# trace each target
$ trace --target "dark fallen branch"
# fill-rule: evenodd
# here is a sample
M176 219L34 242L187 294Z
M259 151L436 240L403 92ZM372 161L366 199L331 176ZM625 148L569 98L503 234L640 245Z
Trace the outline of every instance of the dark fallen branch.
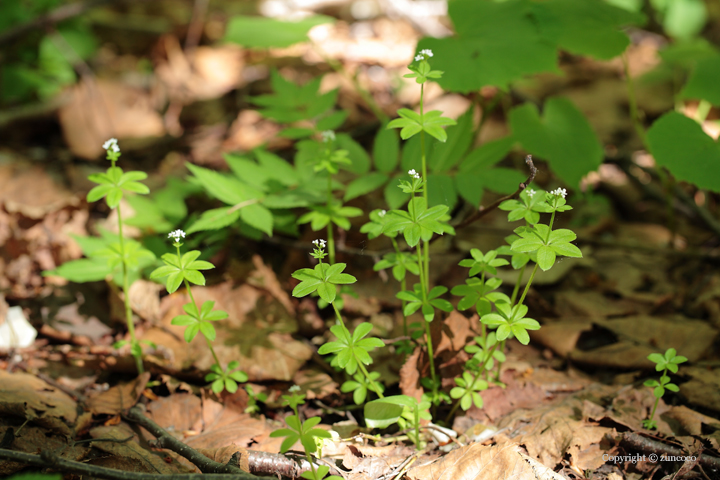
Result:
M239 474L245 473L239 468L231 465L223 464L214 461L182 442L169 435L165 430L150 419L143 415L141 409L136 406L130 409L126 415L124 415L125 419L133 422L143 427L156 437L157 445L160 448L167 448L179 454L194 464L204 473L216 473Z
M660 456L671 456L680 457L692 455L687 452L679 448L673 447L659 441L648 438L636 433L628 432L622 435L621 445L627 449ZM707 455L700 453L698 456L698 462L702 465L709 468L720 471L720 458Z
M247 450L240 447L229 464L221 464L210 459L196 450L168 434L165 430L143 414L141 409L137 406L130 409L125 419L133 422L143 427L156 437L154 444L159 448L166 448L182 456L194 464L203 472L220 474L240 472L247 479L257 479L256 475L280 475L292 478L298 478L302 473L311 469L309 462L304 458L299 456L295 458L280 454ZM337 474L338 472L331 469L330 474Z
M521 192L527 188L534 180L537 173L537 169L534 165L531 155L527 155L525 161L528 166L530 173L525 182L519 184L518 189L513 193L497 200L489 206L485 207L481 205L475 212L457 225L456 224L455 229L463 228L472 223L478 220L498 207L504 201L517 198Z
M169 475L122 471L88 464L65 459L49 451L43 451L38 455L4 449L0 449L0 459L9 460L43 469L49 469L70 474L83 475L110 480L208 480L208 474L177 474ZM259 477L240 471L240 473L211 475L212 480L257 480Z

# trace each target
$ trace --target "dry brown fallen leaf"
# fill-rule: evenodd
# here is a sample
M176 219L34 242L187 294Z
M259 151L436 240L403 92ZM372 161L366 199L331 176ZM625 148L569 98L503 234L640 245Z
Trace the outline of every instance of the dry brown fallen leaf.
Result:
M116 415L130 408L135 405L150 378L150 372L145 372L132 381L115 386L88 399L87 404L88 410L95 414L103 414Z
M549 475L547 471L541 472L537 463L532 465L521 453L518 444L514 443L492 446L484 446L477 443L454 450L430 464L412 468L407 472L407 477L412 480L515 480L562 479L558 474Z
M20 433L14 437L12 444L12 450L26 453L35 454L40 450L44 450L58 452L58 455L64 459L75 461L82 461L86 456L90 449L84 445L68 445L69 438L42 427L27 425L20 430L17 426L5 426L0 424L0 438L4 438L9 429L13 429L14 433ZM21 463L0 459L0 477L4 478L28 467Z
M84 81L71 88L68 93L69 99L60 109L58 113L65 141L74 155L88 159L98 159L103 152L102 145L108 138L115 137L122 139L127 138L159 137L165 134L162 118L155 109L154 102L149 92L118 82L98 79Z
M171 100L180 102L187 105L196 101L217 98L234 89L244 85L243 74L244 61L242 48L238 45L226 44L218 47L202 46L196 48L189 52L184 52L177 38L172 35L166 35L160 39L160 44L166 54L165 58L159 59L155 68L155 72L160 82L164 85Z
M170 455L160 456L155 452L144 448L133 438L127 441L122 441L134 436L134 431L125 423L115 426L102 426L91 429L89 433L95 440L110 439L116 441L96 441L91 443L93 447L113 456L114 467L123 470L136 471L159 474L185 473L192 471L178 462ZM101 456L100 460L103 466L107 466Z
M10 373L0 369L0 417L15 416L29 420L35 424L64 435L72 436L78 417L76 403L70 396L33 375L22 373Z
M214 324L218 336L213 343L215 351L221 363L226 364L234 360L239 361L239 368L248 374L250 381L277 380L290 381L297 370L312 356L312 349L304 343L293 338L290 334L297 330L297 320L286 311L285 307L267 293L246 284L235 289L230 281L210 287L193 287L193 294L199 306L206 301L215 301L215 309L224 310L229 314L228 318ZM184 293L177 292L161 300L162 328L151 328L141 337L164 347L170 358L157 360L167 367L177 370L182 370L194 366L201 370L207 370L215 362L202 335L197 335L189 345L184 340L184 327L171 325L172 318L183 313L182 306L190 301Z

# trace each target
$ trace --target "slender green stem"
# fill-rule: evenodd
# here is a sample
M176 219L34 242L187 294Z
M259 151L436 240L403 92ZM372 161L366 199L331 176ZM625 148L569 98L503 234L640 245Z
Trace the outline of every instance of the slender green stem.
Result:
M531 284L533 280L538 268L538 264L536 263L534 268L528 281L521 297L517 304L518 305L519 305L523 304L523 302L529 290Z
M360 370L363 374L370 384L372 389L378 394L379 398L385 398L382 392L374 381L369 374L363 363L355 356L356 363L357 363Z
M215 362L222 371L222 366L218 358L210 340L206 337L205 338L206 342L212 354L215 361Z
M430 369L431 373L431 378L433 382L433 386L434 394L438 393L437 392L437 385L436 374L434 364L434 357L432 341L431 336L430 326L430 322L424 321L425 325L428 352Z
M551 219L548 226L549 226L548 235L545 241L546 245L549 241L549 237L552 231L553 223L554 225L554 220L556 213L556 211L553 211L551 215Z
M629 73L629 67L627 54L623 53L622 57L623 65L626 82L628 90L628 97L632 122L637 134L646 150L648 150L647 143L646 133L642 124L639 113L634 85L633 81Z
M495 381L498 382L500 381L501 368L503 364L503 362L498 360L497 364L495 376ZM505 350L506 340L502 340L500 344L500 348L503 354Z
M424 301L427 302L427 295L430 291L429 270L430 257L429 252L430 248L429 241L423 241L423 265L421 265L421 272L424 266L424 283L421 282L424 297ZM433 398L437 397L438 384L434 364L434 357L429 322L425 322L429 361L433 386ZM426 155L425 134L424 130L420 132L421 146L421 160L422 178L424 182L423 195L427 206L428 202L428 175ZM424 120L424 84L421 84L420 109L420 117Z
M406 301L402 299L401 303L403 320L403 334L406 338L409 335L408 330L407 320L407 316L405 315L405 311ZM391 238L392 244L398 258L402 254L395 238ZM401 286L401 291L405 291L407 287L406 286L406 280L405 275L400 282Z
M652 411L650 415L649 420L651 422L653 421L656 410L659 403L660 398L658 398L656 397Z
M656 399L652 410L649 419L649 421L653 421L656 410L659 403L660 397L656 397ZM665 368L662 373L661 378L666 375L667 371L667 368Z
M314 464L310 454L306 451L305 450L306 458L307 460L310 465L311 471L312 471L313 479L318 480L322 480L318 478Z
M329 263L334 265L335 261L335 251L333 231L332 221L329 221L327 227L328 247L329 259ZM332 176L328 171L327 203L327 207L329 211L332 207L332 203L333 199L332 192Z
M511 298L511 305L514 305L516 299L519 292L519 288L523 277L527 267L527 262L520 270L520 272L514 288L513 291Z
M120 253L122 260L123 286L124 294L124 302L127 326L130 337L131 351L135 359L138 374L144 373L142 354L138 355L135 354L135 347L138 343L136 338L130 301L128 272L123 231L123 224L120 204L116 206L118 217L118 233L120 249Z
M420 450L421 448L420 443L420 439L419 416L419 406L416 405L414 409L414 420L415 436L416 450Z
M334 302L330 304L333 306L336 316L338 320L338 324L340 325L344 325L344 322L340 313Z

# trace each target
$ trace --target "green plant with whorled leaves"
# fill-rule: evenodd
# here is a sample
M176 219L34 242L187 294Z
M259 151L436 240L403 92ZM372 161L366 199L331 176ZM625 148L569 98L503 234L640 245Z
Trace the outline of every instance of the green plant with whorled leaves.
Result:
M227 312L214 309L215 301L205 301L199 308L194 297L190 284L205 285L205 279L201 271L215 268L212 263L198 259L202 253L197 250L191 250L181 255L180 247L184 244L179 240L187 235L180 229L167 234L172 240L177 253L166 253L161 257L165 265L154 270L150 276L151 279L164 279L168 293L174 293L183 283L191 301L182 307L186 314L177 315L171 320L171 324L185 327L184 336L187 343L192 342L199 332L204 337L215 361L204 380L211 382L211 388L217 395L224 389L231 393L236 393L239 383L247 382L248 377L244 372L237 370L239 363L235 361L230 362L224 370L211 343L216 339L216 332L213 322L228 318Z
M679 364L686 362L688 359L683 356L679 356L674 348L669 348L664 355L657 353L650 354L647 358L655 364L656 371L663 371L659 380L651 379L645 381L643 385L653 388L653 395L656 399L654 403L653 408L648 419L643 420L643 426L648 429L657 429L657 423L654 419L654 417L659 401L664 395L666 390L674 392L679 392L679 387L672 382L667 372L677 373Z

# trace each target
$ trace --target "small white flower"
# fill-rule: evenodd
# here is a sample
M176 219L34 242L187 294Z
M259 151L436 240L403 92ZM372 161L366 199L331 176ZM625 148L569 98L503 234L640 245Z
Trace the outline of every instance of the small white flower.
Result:
M416 60L414 61L420 61L424 60L424 56L419 54L417 55L416 55L414 59Z
M565 198L567 194L567 193L566 189L562 188L557 188L557 189L551 192L551 194Z
M528 197L532 198L537 192L532 189L528 189L527 191L526 189L526 193Z
M378 216L382 218L383 217L387 214L386 210L380 210L382 211L378 212Z
M322 239L317 239L312 242L317 248L319 248L324 249L326 245L326 241Z
M323 131L321 134L324 142L334 141L336 137L334 132L330 130L326 130L328 131Z
M408 171L408 173L409 175L414 178L419 179L420 177L419 173L418 173L413 169L412 169Z
M185 232L179 229L178 230L171 232L168 234L168 238L174 238L175 242L179 242L180 237L185 238Z
M120 150L117 144L117 140L116 138L112 138L108 140L103 144L103 149L114 152L120 152Z
M423 49L420 53L429 57L433 57L433 52L429 49Z
M287 390L290 392L299 392L301 390L299 386L297 385L293 385Z

